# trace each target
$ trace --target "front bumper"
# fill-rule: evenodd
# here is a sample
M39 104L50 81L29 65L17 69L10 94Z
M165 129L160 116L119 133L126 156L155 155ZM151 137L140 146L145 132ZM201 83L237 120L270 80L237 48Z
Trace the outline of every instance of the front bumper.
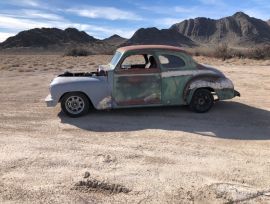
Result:
M57 105L57 101L53 100L52 96L51 95L50 93L45 99L45 101L47 105L47 107L53 107Z

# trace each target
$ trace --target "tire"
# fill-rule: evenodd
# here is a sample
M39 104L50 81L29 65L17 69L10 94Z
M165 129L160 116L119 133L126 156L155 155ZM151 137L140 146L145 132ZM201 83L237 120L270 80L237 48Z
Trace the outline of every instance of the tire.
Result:
M190 106L191 110L198 113L204 113L210 110L212 107L214 103L214 98L210 91L206 89L199 89L197 90L196 90L192 97L192 99L189 106Z
M88 98L85 94L77 92L72 92L64 95L61 101L61 107L63 112L67 115L74 118L82 116L88 113L90 108L90 103Z

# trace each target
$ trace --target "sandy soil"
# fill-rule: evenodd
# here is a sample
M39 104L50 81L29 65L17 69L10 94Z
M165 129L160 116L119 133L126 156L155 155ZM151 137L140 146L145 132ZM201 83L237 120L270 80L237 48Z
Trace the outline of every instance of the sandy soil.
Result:
M78 71L88 71L97 68L97 64L105 64L111 56L93 56L82 58L55 56L0 56L0 158L0 203L227 203L270 203L270 61L236 60L222 61L201 57L196 59L201 62L216 65L234 81L236 89L241 92L243 97L224 102L218 102L210 112L205 114L195 114L186 107L152 108L93 112L86 116L78 119L68 118L61 113L59 105L55 108L47 108L43 100L48 95L48 86L52 78L65 70ZM90 179L95 179L108 185L119 184L132 191L128 193L111 193L107 190L88 191L84 188L74 188L75 184L84 180L83 175L86 171L90 172Z

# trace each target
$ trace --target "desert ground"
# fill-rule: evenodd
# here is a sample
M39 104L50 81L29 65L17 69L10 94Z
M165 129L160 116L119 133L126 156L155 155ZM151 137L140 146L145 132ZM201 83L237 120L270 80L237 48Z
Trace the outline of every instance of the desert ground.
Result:
M47 108L43 100L49 93L49 84L53 77L67 70L74 72L95 70L99 64L106 64L112 56L66 57L59 55L0 55L0 194L0 203L270 203L270 61L257 61L245 59L232 59L224 61L203 57L196 57L196 61L216 66L232 79L241 96L232 100L216 103L210 112L203 114L192 113L187 107L176 107L114 110L110 111L94 111L81 118L68 118L61 112L59 104L56 108ZM88 179L84 178L85 171L90 173L89 181L97 181L105 185L101 188L88 188L83 186ZM129 189L123 192L110 190L112 186L124 189Z

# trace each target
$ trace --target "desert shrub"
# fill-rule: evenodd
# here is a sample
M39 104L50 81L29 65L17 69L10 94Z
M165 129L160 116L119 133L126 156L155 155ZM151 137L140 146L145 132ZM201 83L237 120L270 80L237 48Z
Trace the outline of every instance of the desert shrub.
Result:
M227 44L221 44L215 47L206 47L196 48L190 51L191 54L195 56L204 56L211 57L220 58L224 60L228 59L232 57L232 51L228 46Z
M232 58L231 50L226 43L222 43L224 44L218 45L214 50L214 54L213 52L214 57L223 59L224 60L231 58Z
M231 49L230 52L232 58L237 58L242 59L247 58L247 54L248 54L246 50L236 49Z
M242 59L246 58L260 60L266 59L270 59L270 45L261 46L257 46L253 48L247 49L241 48L235 49L237 48L229 48L227 44L222 44L215 47L202 47L191 49L188 51L194 56L202 56L220 58L224 60L232 58L237 58Z
M199 51L194 51L196 52L192 53L194 56L200 56L201 55Z
M84 48L70 48L72 49L68 49L65 53L65 56L72 56L76 57L81 56L88 56L93 54L88 50Z
M189 53L193 55L194 56L202 56L213 57L214 50L212 49L214 48L208 47L197 47L199 48L194 48L187 50L188 52Z
M248 56L247 56L248 58L260 60L265 59L270 59L270 45L264 45L266 46L258 47L252 49L248 52Z
M264 59L264 56L262 52L261 53L261 48L253 48L252 50L251 48L248 54L248 58L260 60L258 59Z
M268 46L264 46L263 50L265 58L268 59L270 59L270 45L266 45Z

